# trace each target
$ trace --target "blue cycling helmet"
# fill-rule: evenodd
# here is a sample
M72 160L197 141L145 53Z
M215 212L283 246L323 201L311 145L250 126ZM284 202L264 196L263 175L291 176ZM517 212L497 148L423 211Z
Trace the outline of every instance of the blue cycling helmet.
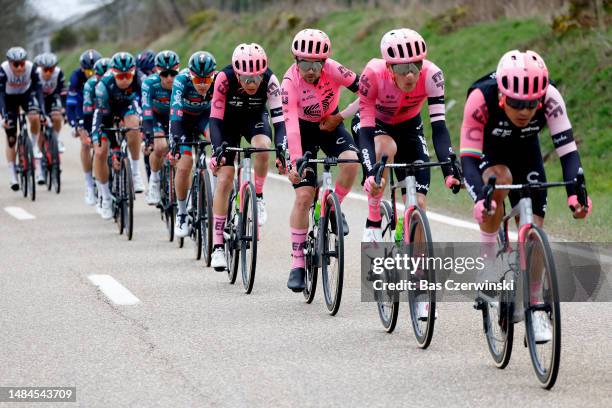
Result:
M136 65L139 70L147 74L151 73L155 66L155 60L156 54L151 50L146 50L137 55L136 61Z
M89 49L82 53L80 57L80 65L82 69L87 70L92 70L96 61L102 57L100 53L94 49Z
M208 76L215 71L216 67L216 61L213 55L208 52L204 51L198 51L191 56L188 63L188 68L192 74L198 77L204 77Z
M180 61L179 56L173 51L169 50L165 50L158 53L155 58L155 66L159 67L162 70L168 70L175 69L179 65Z
M103 76L110 67L111 63L111 59L109 58L101 58L95 63L94 68L94 70L95 74L99 76Z
M114 54L111 61L111 68L121 72L127 72L134 68L136 65L134 57L130 53L126 52L119 52Z

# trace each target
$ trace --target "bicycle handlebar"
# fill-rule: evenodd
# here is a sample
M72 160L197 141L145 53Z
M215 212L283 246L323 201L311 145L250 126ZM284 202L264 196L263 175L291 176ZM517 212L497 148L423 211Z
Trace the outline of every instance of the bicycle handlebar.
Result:
M381 183L382 176L388 159L388 155L384 154L381 158L380 162L376 163L375 168L375 175L374 177L376 185L380 185Z

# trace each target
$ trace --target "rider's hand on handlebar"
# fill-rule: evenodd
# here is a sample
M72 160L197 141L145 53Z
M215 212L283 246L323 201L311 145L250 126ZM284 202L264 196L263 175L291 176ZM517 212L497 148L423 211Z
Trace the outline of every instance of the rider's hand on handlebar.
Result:
M479 199L475 204L473 208L473 217L480 225L488 220L490 216L494 215L497 205L496 201L491 200L491 210L487 211L485 207L485 199Z
M210 159L209 164L209 169L211 170L212 174L216 176L219 169L221 167L226 164L226 158L222 157L220 162L217 162L217 157L214 156Z
M445 177L445 184L448 189L453 189L453 186L460 186L461 184L460 180L459 180L452 175L449 175Z
M376 184L375 178L371 175L366 179L364 183L363 190L371 197L375 198L379 198L383 195L384 191L385 183L385 179L381 178L381 184Z
M573 214L574 219L582 219L587 217L591 213L592 209L592 202L590 197L587 197L587 207L586 212L583 206L579 203L577 195L571 195L568 199L568 205Z
M276 158L275 163L279 173L280 174L282 175L287 174L287 168L285 156L283 150L282 145L278 145L280 146L276 146Z

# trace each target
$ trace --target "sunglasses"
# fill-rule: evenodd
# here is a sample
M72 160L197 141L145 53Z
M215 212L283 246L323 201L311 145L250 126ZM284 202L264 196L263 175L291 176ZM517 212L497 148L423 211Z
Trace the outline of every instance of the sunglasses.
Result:
M261 75L239 75L238 77L239 81L246 84L255 83L257 84L261 82L263 78Z
M133 78L135 73L133 70L126 72L117 71L113 70L112 72L115 79L120 80L129 80Z
M46 67L42 68L43 72L48 73L50 73L54 71L55 69L55 67Z
M513 109L517 110L521 110L525 109L532 110L538 107L540 101L539 99L533 100L520 100L508 97L505 97L505 101L506 105L507 105Z
M415 75L419 74L422 68L422 61L417 61L419 62L407 63L396 64L390 65L394 73L400 75L406 75L410 73Z
M314 70L312 71L317 72L321 71L323 66L325 62L325 60L312 61L298 60L297 59L297 64L300 69L304 71Z
M17 68L25 66L25 61L14 61L10 64L15 68Z
M162 71L158 74L162 77L165 78L169 76L174 77L178 74L178 71L174 70L165 70L163 71Z
M206 84L207 85L212 84L213 80L213 76L211 75L204 77L199 77L192 73L192 81L193 83L198 85L202 85Z
M83 71L85 75L85 76L89 78L90 77L94 74L94 70L92 69L84 69Z

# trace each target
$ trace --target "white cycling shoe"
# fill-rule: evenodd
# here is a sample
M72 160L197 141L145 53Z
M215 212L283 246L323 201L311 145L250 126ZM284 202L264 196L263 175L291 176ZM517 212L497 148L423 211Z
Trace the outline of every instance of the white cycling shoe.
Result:
M65 146L62 140L58 138L58 152L60 153L64 153L65 151Z
M42 153L37 143L33 143L33 147L32 145L33 151L32 149L33 153L35 159L42 159Z
M383 242L382 232L382 228L367 228L367 226L364 230L361 242L371 243L374 242Z
M84 201L86 205L91 206L96 204L96 201L94 193L94 188L90 186L86 186L85 192Z
M215 271L220 272L221 272L227 269L227 265L225 255L224 249L221 247L217 247L213 252L211 258L211 266Z
M133 174L133 178L134 192L137 193L142 193L145 189L145 187L141 176L140 173L135 173L137 174Z
M177 214L176 216L175 229L175 233L177 237L182 238L186 237L190 234L191 222L190 218L188 214Z
M258 222L258 226L262 226L266 223L267 219L267 213L265 205L265 202L263 198L257 198L257 202Z
M538 344L542 344L552 340L552 329L550 321L546 312L544 311L535 311L533 313L532 326L536 343Z
M159 202L161 197L160 196L160 185L159 181L151 181L149 185L149 189L147 194L145 198L148 205L157 205Z
M103 219L107 220L112 218L113 214L112 208L112 204L110 200L106 201L103 200L102 203L101 208L101 212L100 214L102 218Z
M417 316L418 320L422 321L426 321L428 320L429 308L429 302L422 301L418 301L416 302L417 310ZM437 319L438 315L438 311L436 308L435 313L435 317L433 318Z

